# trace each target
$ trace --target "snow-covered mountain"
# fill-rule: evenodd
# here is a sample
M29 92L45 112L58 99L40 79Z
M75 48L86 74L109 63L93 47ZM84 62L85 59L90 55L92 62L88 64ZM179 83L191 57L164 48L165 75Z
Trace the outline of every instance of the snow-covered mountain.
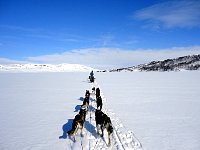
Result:
M115 69L111 70L109 70L109 72L113 72L130 71L172 71L189 70L196 70L200 69L200 54L196 55L190 55L176 58L172 59L168 59L161 61L153 61L147 64L141 64L141 65L124 68Z
M9 64L5 65L0 65L0 71L13 72L88 72L92 70L96 70L93 68L78 64L60 64L56 65L50 64Z

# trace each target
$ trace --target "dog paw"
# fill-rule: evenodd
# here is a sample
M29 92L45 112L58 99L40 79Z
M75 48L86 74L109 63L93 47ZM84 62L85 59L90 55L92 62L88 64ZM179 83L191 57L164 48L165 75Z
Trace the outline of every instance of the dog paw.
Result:
M111 143L108 143L107 146L110 147L111 145Z

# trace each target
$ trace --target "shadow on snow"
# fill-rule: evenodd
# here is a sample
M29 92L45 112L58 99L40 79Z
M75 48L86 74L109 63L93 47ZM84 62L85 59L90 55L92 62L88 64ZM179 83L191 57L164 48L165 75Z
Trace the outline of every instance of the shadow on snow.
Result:
M75 108L74 112L79 112L81 108L81 105L77 105Z
M96 127L89 122L90 121L85 121L85 125L84 125L86 130L92 134L92 137L93 135L96 139L97 138L97 134L95 128Z
M71 130L72 127L73 119L68 119L68 122L62 126L63 134L63 135L58 138L60 139L66 139L67 137L67 131Z

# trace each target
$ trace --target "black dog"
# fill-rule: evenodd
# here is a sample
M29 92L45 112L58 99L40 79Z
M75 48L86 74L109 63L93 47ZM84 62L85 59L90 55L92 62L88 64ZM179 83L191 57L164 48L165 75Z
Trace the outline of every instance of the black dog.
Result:
M96 88L96 100L100 95L100 89L98 88Z
M72 129L67 132L69 136L73 136L74 137L73 141L75 142L76 141L75 136L75 135L80 127L81 131L81 137L82 135L82 130L84 125L86 114L86 110L82 108L81 107L79 114L76 115L73 121L72 125Z
M102 104L103 106L102 101L102 100L101 96L99 96L96 101L97 103L97 109L100 110L102 109ZM100 108L99 109L99 107L100 107Z
M111 122L110 117L109 117L100 110L97 110L96 108L95 117L96 123L97 133L99 133L99 125L100 127L102 135L101 133L102 138L103 136L103 130L106 129L108 133L108 145L110 145L110 136L113 131L112 123Z
M93 83L95 79L94 77L90 76L89 75L89 79L91 83Z
M86 90L85 97L89 98L90 97L90 93L89 90Z

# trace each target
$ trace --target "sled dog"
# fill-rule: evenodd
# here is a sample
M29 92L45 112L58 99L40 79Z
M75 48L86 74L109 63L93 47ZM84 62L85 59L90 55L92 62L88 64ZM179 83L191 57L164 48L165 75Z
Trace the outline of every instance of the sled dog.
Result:
M84 108L86 112L88 111L89 103L89 99L85 98L82 105L81 104L81 108Z
M102 109L102 104L103 106L102 101L102 100L101 96L99 96L96 101L97 103L97 109L100 110Z
M82 135L82 130L84 125L86 114L86 110L83 108L81 108L79 112L80 113L76 115L73 121L72 125L72 129L67 132L70 137L74 136L73 137L73 139L71 139L75 142L76 141L75 136L75 135L78 131L79 127L81 131L81 137Z
M100 95L100 89L98 88L96 88L96 100Z
M110 136L113 131L112 123L111 122L110 117L109 117L100 110L96 109L95 115L95 119L96 123L97 132L99 135L99 127L100 125L101 133L102 138L104 134L103 133L104 129L106 129L108 133L108 145L110 145Z
M90 93L89 90L86 90L85 97L86 99L86 97L89 98L90 97Z
M89 90L86 90L85 97L83 101L83 105L82 103L81 107L84 107L86 110L87 113L89 105L90 94Z

